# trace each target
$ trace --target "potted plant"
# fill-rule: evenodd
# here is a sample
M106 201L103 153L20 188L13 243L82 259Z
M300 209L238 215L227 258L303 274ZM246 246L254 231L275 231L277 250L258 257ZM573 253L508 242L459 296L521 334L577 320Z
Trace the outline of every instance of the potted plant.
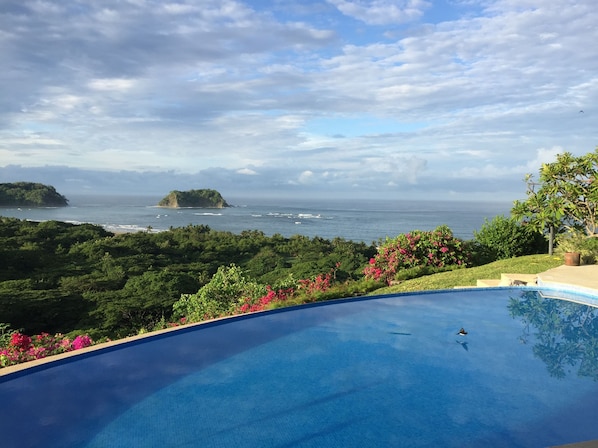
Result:
M585 241L586 241L586 234L578 230L571 230L557 237L557 248L561 254L563 253L565 265L572 266L579 266L581 262L581 256Z

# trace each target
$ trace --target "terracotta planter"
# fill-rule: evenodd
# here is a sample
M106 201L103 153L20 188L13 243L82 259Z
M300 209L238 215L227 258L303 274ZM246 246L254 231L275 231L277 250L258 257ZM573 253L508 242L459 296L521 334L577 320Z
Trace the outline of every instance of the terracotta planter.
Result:
M580 253L574 252L568 252L564 254L564 264L568 266L579 266L580 264Z

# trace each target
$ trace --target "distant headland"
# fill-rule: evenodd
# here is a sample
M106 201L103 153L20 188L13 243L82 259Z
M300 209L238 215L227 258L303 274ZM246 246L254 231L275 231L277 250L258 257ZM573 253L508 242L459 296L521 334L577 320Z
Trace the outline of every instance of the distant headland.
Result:
M218 191L210 189L199 189L197 190L180 191L176 190L172 191L158 203L158 207L179 208L183 207L202 208L219 208L230 207Z
M14 183L0 183L0 206L15 206L19 207L23 206L32 207L62 207L68 205L68 200L62 195L57 192L54 187L39 183L27 182L16 182Z

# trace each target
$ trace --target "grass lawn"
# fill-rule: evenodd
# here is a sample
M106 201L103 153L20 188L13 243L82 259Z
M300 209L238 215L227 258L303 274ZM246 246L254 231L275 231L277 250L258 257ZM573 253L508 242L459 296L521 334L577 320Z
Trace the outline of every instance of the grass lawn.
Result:
M559 266L563 264L562 256L552 256L543 254L518 257L505 260L500 260L483 266L461 269L429 275L404 281L399 284L379 289L369 294L372 295L428 290L449 289L459 286L475 286L478 279L500 279L501 273L530 274L537 274Z

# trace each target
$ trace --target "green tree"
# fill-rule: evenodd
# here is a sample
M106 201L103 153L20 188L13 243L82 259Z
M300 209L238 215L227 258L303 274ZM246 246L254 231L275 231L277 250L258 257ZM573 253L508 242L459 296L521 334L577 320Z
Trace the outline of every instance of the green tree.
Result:
M528 198L524 201L515 201L511 212L512 216L543 232L549 231L549 252L552 253L552 244L554 240L554 233L568 229L581 229L589 236L594 236L598 225L598 184L596 180L598 169L598 148L593 152L577 157L568 152L558 154L556 162L544 164L540 169L538 182L535 182L532 175L528 174L525 179Z
M236 305L242 303L243 299L259 297L266 293L266 287L255 282L246 277L242 269L232 263L230 266L221 266L214 275L212 279L195 294L182 294L180 300L173 304L174 317L185 317L190 321L195 322L220 316L230 311Z
M484 263L520 256L545 252L546 241L543 235L535 229L522 223L514 218L509 218L502 216L496 216L490 222L487 218L479 231L474 231L474 240L478 245L479 256L480 258L479 262Z

